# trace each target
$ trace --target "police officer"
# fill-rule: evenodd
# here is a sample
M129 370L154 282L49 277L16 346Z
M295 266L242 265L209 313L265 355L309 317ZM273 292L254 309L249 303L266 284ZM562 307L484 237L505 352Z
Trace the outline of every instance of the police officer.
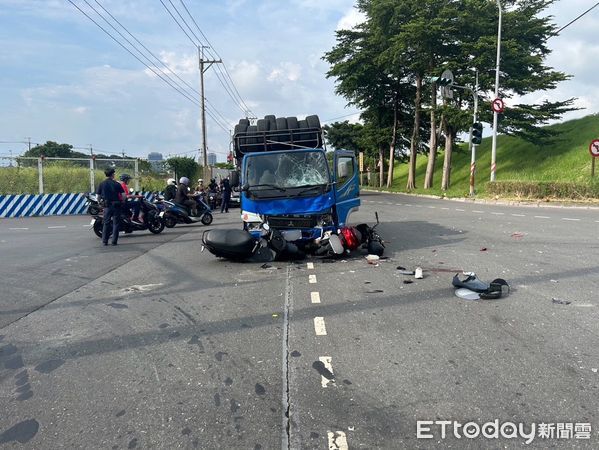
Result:
M102 239L104 246L108 245L110 221L112 220L112 245L116 247L118 240L119 226L122 206L126 198L126 195L121 184L114 180L115 172L115 168L107 168L104 172L107 178L100 183L96 192L102 199L104 207Z

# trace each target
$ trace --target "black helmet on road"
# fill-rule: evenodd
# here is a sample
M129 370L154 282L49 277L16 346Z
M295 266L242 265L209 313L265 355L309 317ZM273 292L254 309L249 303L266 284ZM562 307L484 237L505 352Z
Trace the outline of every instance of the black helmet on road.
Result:
M111 167L104 169L105 176L110 177L114 175L115 173L115 169Z
M119 179L124 182L131 180L131 176L128 174L124 173L120 175Z

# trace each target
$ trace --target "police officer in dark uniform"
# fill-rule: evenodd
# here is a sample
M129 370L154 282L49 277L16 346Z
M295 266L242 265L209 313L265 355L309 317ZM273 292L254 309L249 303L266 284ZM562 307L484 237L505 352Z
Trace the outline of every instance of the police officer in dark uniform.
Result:
M119 227L122 207L126 198L126 195L121 184L114 180L115 168L107 168L104 172L107 178L100 183L96 192L101 198L103 202L104 210L102 240L104 245L108 245L109 230L111 219L112 221L112 245L116 246L118 241Z

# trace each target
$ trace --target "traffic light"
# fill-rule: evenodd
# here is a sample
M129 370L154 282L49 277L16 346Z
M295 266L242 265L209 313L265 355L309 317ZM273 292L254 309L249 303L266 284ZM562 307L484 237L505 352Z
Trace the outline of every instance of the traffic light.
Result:
M437 84L440 86L448 86L452 84L453 83L453 79L448 77L444 77L442 76L438 78Z
M482 123L478 122L476 122L472 124L472 144L478 145L481 144L482 140L482 135L483 127Z

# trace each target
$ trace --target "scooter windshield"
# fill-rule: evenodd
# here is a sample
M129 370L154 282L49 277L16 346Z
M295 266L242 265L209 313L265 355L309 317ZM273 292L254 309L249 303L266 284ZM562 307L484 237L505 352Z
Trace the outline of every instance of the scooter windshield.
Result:
M248 159L246 170L246 181L249 195L256 198L296 197L321 194L328 189L330 181L328 167L324 153L320 151L293 151L281 153L266 153L251 155Z

